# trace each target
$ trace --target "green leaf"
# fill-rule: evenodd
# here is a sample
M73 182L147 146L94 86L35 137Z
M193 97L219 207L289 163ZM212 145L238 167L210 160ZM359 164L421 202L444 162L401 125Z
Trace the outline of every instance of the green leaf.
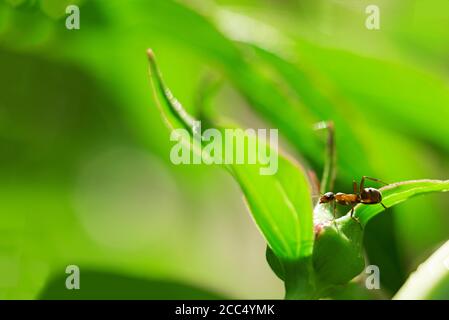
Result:
M295 162L279 155L279 168L276 174L268 176L261 176L259 172L259 166L249 165L241 165L233 166L235 179L239 182L255 221L272 249L278 257L290 260L311 255L313 244L312 209L312 204L309 184L302 168Z
M91 270L82 268L80 283L80 290L69 290L64 286L68 275L64 274L52 277L40 294L38 298L44 300L96 300L100 299L119 300L162 300L166 299L179 300L195 300L200 299L209 300L226 299L226 297L199 287L175 281L155 279L148 279L107 271Z
M284 260L296 260L303 257L307 257L312 254L314 235L313 236L312 204L310 186L303 169L297 162L282 155L262 141L258 141L258 148L268 148L270 153L277 157L278 168L275 174L269 175L261 175L262 163L258 162L254 164L233 164L226 167L239 184L244 194L251 213L257 225L276 256ZM173 96L168 88L164 83L155 61L154 54L149 50L150 71L156 81L156 86L152 83L157 104L167 123L172 130L176 128L186 128L192 136L195 131L195 119L185 111L181 105ZM235 130L236 136L245 138L249 141L258 139L254 136L248 135L242 130ZM159 103L156 90L162 95L165 101L163 105Z
M421 68L415 64L404 62L397 62L364 56L338 49L328 49L308 44L301 44L301 53L312 63L320 68L338 87L345 96L355 102L355 106L371 117L396 130L400 129L412 136L424 138L449 151L449 140L440 138L449 135L449 128L446 120L449 115L449 109L445 107L449 102L449 92L445 78L438 74Z
M285 269L282 263L279 259L274 253L269 246L267 246L266 251L266 259L269 265L272 270L276 275L278 278L284 281L285 279Z
M400 182L396 183L380 188L383 199L382 201L388 208L400 203L414 196L432 192L445 192L449 191L449 180L431 180L425 179L423 180L416 180ZM359 219L362 225L365 226L369 220L385 209L380 205L366 205L360 204L355 207L354 216Z
M417 268L417 270L413 273L394 297L394 299L403 300L401 299L412 300L425 300L429 299L438 300L445 300L449 299L449 241L448 241L442 246L429 258Z
M283 129L290 141L309 162L316 165L317 159L317 154L322 155L322 148L311 152L303 145L309 143L310 139L315 139L319 136L311 131L312 125L307 119L324 120L331 120L337 129L335 133L335 139L340 142L345 142L338 145L338 169L340 178L344 177L348 179L354 176L361 176L366 172L372 171L373 166L363 147L364 142L370 137L366 129L361 130L360 124L366 124L366 119L354 109L346 98L340 94L333 84L311 64L309 65L301 59L301 63L294 62L254 45L247 45L252 48L262 64L272 72L271 77L277 80L280 85L271 84L274 88L289 92L294 98L282 103L282 110L273 107L271 112L279 113L280 120L272 117L279 128ZM254 104L253 108L270 119L270 114ZM259 91L253 90L252 94L257 96L262 94L271 95L273 90L268 91ZM354 167L354 158L359 159L360 165ZM301 126L305 128L301 133L297 128ZM348 121L348 114L351 114L351 121ZM295 116L290 116L296 112L300 112ZM273 104L274 107L281 104ZM309 137L310 133L314 136Z

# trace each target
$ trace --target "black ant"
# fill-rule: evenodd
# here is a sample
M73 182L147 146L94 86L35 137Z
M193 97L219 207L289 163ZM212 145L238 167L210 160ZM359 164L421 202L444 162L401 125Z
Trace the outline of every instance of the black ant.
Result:
M364 188L364 183L366 179L386 184L380 180L371 177L363 176L360 183L360 188L358 191L357 182L353 181L354 194L336 193L328 192L321 196L319 202L320 204L324 203L328 203L332 202L333 204L334 218L335 216L336 204L345 205L350 205L352 206L350 215L352 219L358 221L353 215L355 206L360 203L368 205L377 204L381 204L386 210L387 208L382 202L382 196L381 191L375 188Z

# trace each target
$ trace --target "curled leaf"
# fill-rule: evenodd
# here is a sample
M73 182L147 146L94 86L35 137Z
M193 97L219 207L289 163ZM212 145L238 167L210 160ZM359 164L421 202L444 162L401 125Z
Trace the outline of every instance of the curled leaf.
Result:
M414 196L415 196L432 192L445 192L449 191L449 180L435 180L426 179L422 180L415 180L399 182L380 188L382 194L383 202L387 208L391 207L404 201ZM379 213L385 210L381 205L366 205L360 204L355 207L354 216L358 219L363 226L367 224L367 222Z
M312 201L309 181L302 167L296 162L279 153L277 149L245 131L238 129L233 132L233 139L249 142L256 142L258 154L263 153L274 161L274 167L267 168L267 164L258 157L254 157L257 161L253 163L242 163L238 164L226 163L226 167L240 185L253 218L270 247L278 258L289 261L311 256L313 248L313 240ZM197 133L197 121L190 115L186 111L164 83L160 72L157 66L153 52L149 49L150 72L153 91L158 107L171 130L182 128L187 130L194 138ZM197 137L201 145L206 140L201 135ZM161 104L158 99L158 92L163 98L165 103ZM252 151L247 149L249 144L244 144L246 155ZM224 128L215 128L223 133ZM263 174L268 169L272 170L267 174ZM221 157L226 156L220 152Z

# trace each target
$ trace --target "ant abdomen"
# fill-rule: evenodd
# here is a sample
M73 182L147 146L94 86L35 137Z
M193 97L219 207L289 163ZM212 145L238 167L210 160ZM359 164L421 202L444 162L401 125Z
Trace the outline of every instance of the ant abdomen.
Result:
M374 188L364 188L360 194L361 202L364 204L377 204L381 202L382 200L382 195L380 191Z

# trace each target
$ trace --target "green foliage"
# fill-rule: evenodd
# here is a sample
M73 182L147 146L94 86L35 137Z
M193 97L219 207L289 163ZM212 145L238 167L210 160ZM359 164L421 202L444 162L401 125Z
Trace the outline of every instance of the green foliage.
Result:
M449 180L441 181L443 180L418 180L414 181L406 181L392 184L380 189L383 197L383 202L388 208L405 201L411 197L432 192L445 192L449 191ZM377 205L369 206L359 205L355 209L354 216L359 219L362 225L366 225L368 221L376 215L384 210L383 206Z
M372 217L384 210L381 205L366 205L360 204L355 208L354 219L350 218L350 212L335 223L331 223L332 216L323 209L322 205L318 205L315 209L315 216L318 217L318 230L315 242L314 251L314 267L318 278L318 282L325 286L323 291L333 286L345 284L362 272L365 264L363 254L363 229ZM430 180L418 180L416 181L406 181L389 185L380 189L383 196L383 202L389 209L398 204L405 201L411 197L433 192L444 192L448 191L448 181Z
M313 252L313 271L308 270L313 274L314 286L310 297L326 297L337 287L345 285L364 270L365 262L363 248L363 228L374 215L383 211L381 205L357 205L353 220L350 216L350 213L334 222L331 211L323 205L318 204L314 211L316 235ZM407 181L394 184L381 188L383 195L383 201L390 208L405 201L411 197L432 192L448 192L448 181L428 180L420 180L418 181ZM286 266L281 259L277 258L271 250L267 249L266 255L267 261L272 269L279 278L287 282L286 273ZM444 286L445 280L435 278L435 287ZM302 266L295 266L297 272L305 272ZM440 260L445 255L439 254ZM410 289L410 293L418 290ZM439 261L440 265L444 263Z
M262 178L246 167L227 168L241 186L257 224L274 252L267 248L267 261L279 277L286 281L287 298L333 297L337 289L328 286L346 282L361 272L362 236L368 260L381 268L382 294L392 297L406 275L438 244L447 240L447 198L432 196L408 200L414 194L447 191L447 181L407 181L381 189L388 207L404 202L381 215L381 206L357 206L356 215L365 227L363 231L346 216L337 220L338 232L327 207L314 207L314 224L322 223L315 242L312 224L312 200L315 193L305 178L304 171L314 170L319 177L324 168L324 139L311 128L316 121L331 120L336 124L338 171L335 191L350 192L351 180L368 174L386 181L400 181L430 177L445 179L449 169L447 63L448 42L447 13L449 5L446 0L432 0L410 6L408 0L385 1L386 25L379 33L362 29L363 8L325 0L277 3L220 1L221 5L195 6L190 2L166 0L142 1L70 1L81 5L81 29L75 32L64 29L64 1L9 0L0 2L0 141L3 151L0 170L1 263L0 298L35 298L41 290L61 280L62 265L79 261L97 266L97 270L120 269L120 274L139 274L144 279L163 277L210 284L247 299L259 293L259 285L271 281L270 275L253 273L253 278L248 277L244 267L260 262L244 260L253 247L245 243L247 231L236 217L239 213L226 180L205 168L171 167L167 162L170 144L156 108L149 107L144 49L155 48L167 79L181 101L193 101L205 68L221 76L223 87L210 101L218 115L230 111L259 118L277 129L290 152L301 164L284 157L278 176ZM120 162L122 170L101 171L86 188L80 173L105 149L120 147L147 152L158 161L148 162L150 172L167 171L168 177L153 182L168 194L166 206L146 208L133 197L141 190L147 195L159 193L145 185L112 184L124 202L103 194L95 186L110 185L116 171L124 171L123 175L143 174L134 162L113 157L96 169ZM79 193L88 194L93 204L103 200L126 214L126 221L96 206L86 209L79 205ZM408 288L407 297L447 298L447 290L426 291L419 297L419 285ZM100 236L109 227L117 242L133 243L117 247ZM189 297L188 291L174 285L165 297ZM128 240L138 231L126 232L132 224L148 227L134 242ZM215 233L214 225L222 226L224 221L232 221L233 232ZM181 201L176 187L161 188L168 181L176 181L183 194ZM273 287L267 285L261 297L273 297ZM170 215L169 205L181 203L176 215ZM153 221L153 216L169 219L161 226ZM284 260L277 257L303 257L312 255L311 259ZM355 290L344 297L359 298L363 293ZM183 128L182 121L171 115L169 120ZM222 243L226 243L227 253L215 249ZM158 240L140 240L148 233ZM348 268L335 252L348 260ZM92 270L93 280L102 276ZM197 115L195 105L187 111ZM446 285L441 277L436 283Z
M174 281L146 279L128 275L109 272L103 272L87 268L83 268L82 279L82 289L69 291L64 285L66 278L65 276L57 276L49 280L39 295L39 299L48 300L153 300L162 300L166 299L183 300L220 300L225 299L225 297L207 290L190 285Z
M312 203L309 183L303 169L296 162L281 155L276 155L278 159L278 171L272 175L261 175L260 170L263 165L259 162L252 164L230 164L228 168L233 176L239 184L246 198L248 206L255 221L271 248L280 259L291 260L311 256L313 244L312 217ZM169 126L173 130L177 127L174 123L175 118L194 138L195 126L195 120L183 109L181 105L173 96L163 81L152 51L148 51L151 73L156 81L156 86L159 90L159 94L163 97L165 102L163 106L156 100L157 104ZM259 140L259 148L270 148ZM248 135L247 139L257 139ZM277 150L270 149L271 154ZM243 135L244 131L237 131ZM192 150L195 150L192 141Z
M423 300L427 299L440 300L447 300L449 293L449 242L447 242L437 250L425 262L424 261L405 283L395 296L394 299L417 300Z

